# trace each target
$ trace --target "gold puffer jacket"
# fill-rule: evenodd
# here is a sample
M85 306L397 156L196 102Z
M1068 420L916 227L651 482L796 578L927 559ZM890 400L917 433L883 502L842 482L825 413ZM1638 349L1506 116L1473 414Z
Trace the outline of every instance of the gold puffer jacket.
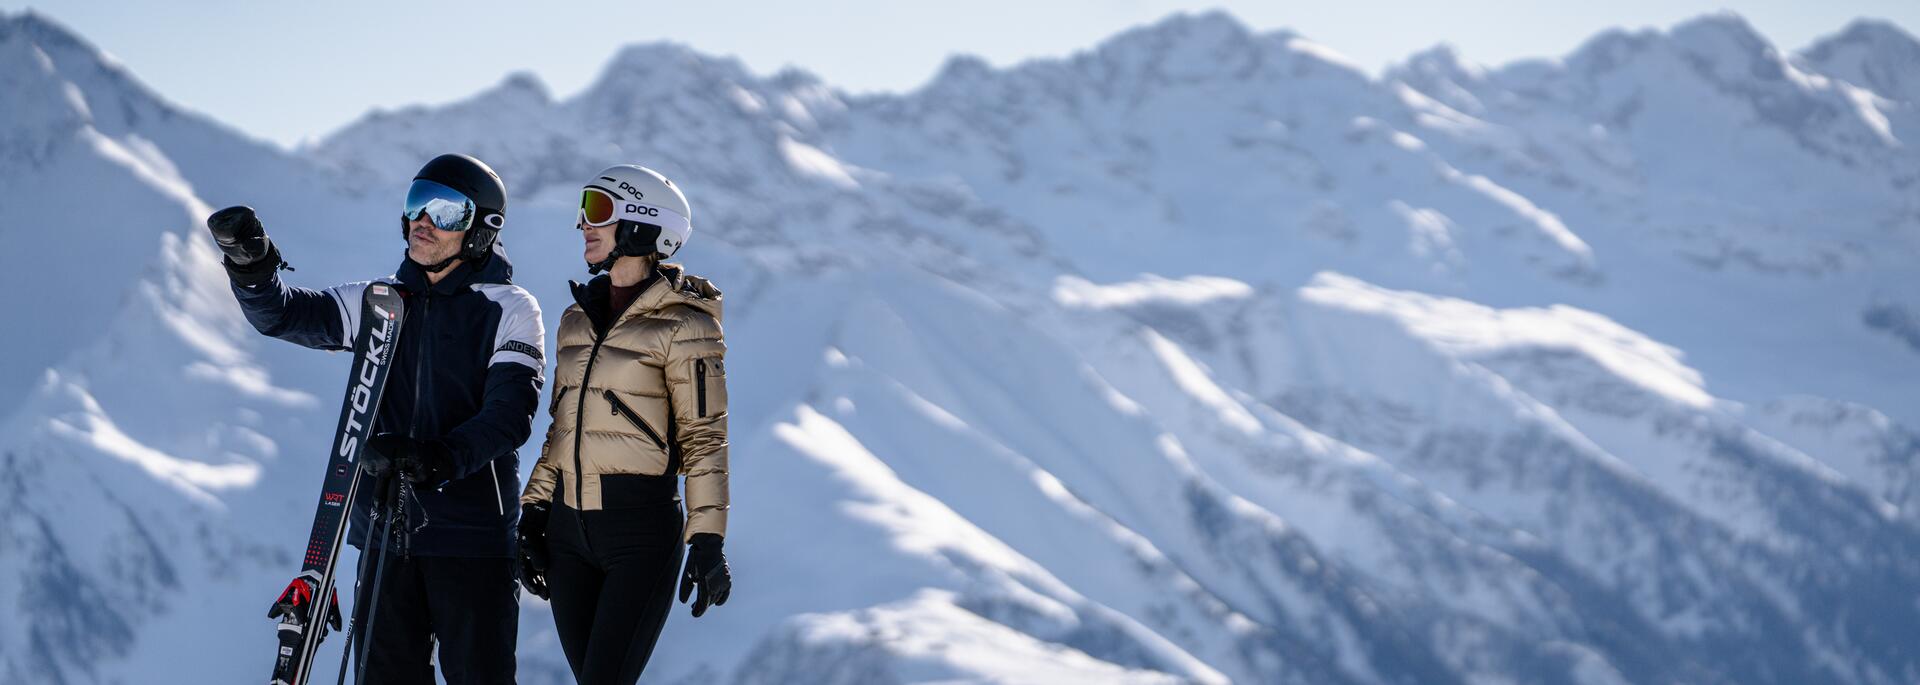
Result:
M685 477L686 539L699 532L725 535L728 499L727 391L720 291L705 279L686 274L679 264L661 263L655 278L599 337L582 303L606 295L606 283L573 286L576 303L564 310L557 336L556 367L549 410L553 421L521 502L551 502L558 491L565 505L582 511L619 506L617 487L603 487L602 476L663 475L676 471Z

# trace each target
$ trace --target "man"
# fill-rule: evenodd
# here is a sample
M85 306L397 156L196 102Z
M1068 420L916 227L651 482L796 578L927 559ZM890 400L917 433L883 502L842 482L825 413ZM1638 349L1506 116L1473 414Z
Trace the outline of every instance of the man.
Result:
M357 497L348 541L370 555L389 545L383 581L355 603L357 625L367 626L364 608L379 594L373 635L354 638L367 663L368 683L432 683L435 645L447 683L514 683L517 612L515 529L519 513L517 448L528 439L543 380L544 327L538 305L528 292L510 283L511 266L497 236L504 223L505 189L497 174L480 161L464 155L442 155L421 168L410 187L401 223L407 254L395 275L377 280L403 292L407 305L387 386L362 461L361 492L373 493L378 477L392 475L411 484L406 528L418 527L401 544L370 533L369 515L378 497ZM250 208L233 206L207 220L246 318L261 333L316 349L350 350L366 281L316 291L285 285L276 273L286 264Z

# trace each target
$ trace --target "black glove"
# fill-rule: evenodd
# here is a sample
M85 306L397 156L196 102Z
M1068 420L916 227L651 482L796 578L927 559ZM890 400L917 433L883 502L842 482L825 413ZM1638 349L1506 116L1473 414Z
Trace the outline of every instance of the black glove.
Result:
M206 222L216 244L226 256L225 265L231 279L245 286L268 280L285 263L251 207L237 206L220 210L209 217Z
M543 599L550 599L545 573L548 567L548 555L546 531L550 514L550 504L546 502L524 503L517 533L520 565L520 581L530 593Z
M377 478L392 473L413 483L436 487L451 479L452 471L452 458L446 445L438 440L420 440L396 433L382 433L369 439L361 459L361 468Z
M685 604L697 585L698 594L692 606L692 616L701 617L710 605L715 606L723 605L730 595L731 577L724 557L722 536L711 533L697 533L692 537L679 589L679 601Z

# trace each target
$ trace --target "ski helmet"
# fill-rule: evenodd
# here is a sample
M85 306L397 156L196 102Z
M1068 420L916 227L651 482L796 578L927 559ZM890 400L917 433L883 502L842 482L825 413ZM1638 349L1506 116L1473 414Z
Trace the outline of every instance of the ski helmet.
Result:
M461 251L438 264L422 266L429 272L439 272L456 259L476 261L489 256L505 220L506 189L498 174L478 159L464 154L444 154L431 160L418 171L410 188L401 223L403 240L408 236L408 222L426 212L440 230L464 232Z
M692 231L690 206L682 193L669 179L650 169L636 165L615 165L600 172L583 187L578 223L591 228L618 222L613 248L603 261L588 264L590 274L606 270L621 256L656 256L660 259L669 258L687 241Z

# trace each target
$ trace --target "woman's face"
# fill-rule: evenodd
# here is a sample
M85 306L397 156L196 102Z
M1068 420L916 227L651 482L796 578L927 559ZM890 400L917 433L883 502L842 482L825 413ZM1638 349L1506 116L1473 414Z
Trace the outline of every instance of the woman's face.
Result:
M584 244L584 259L590 263L597 263L606 259L614 247L617 222L605 226L595 227L586 226L584 221L579 221L576 226L582 233Z

